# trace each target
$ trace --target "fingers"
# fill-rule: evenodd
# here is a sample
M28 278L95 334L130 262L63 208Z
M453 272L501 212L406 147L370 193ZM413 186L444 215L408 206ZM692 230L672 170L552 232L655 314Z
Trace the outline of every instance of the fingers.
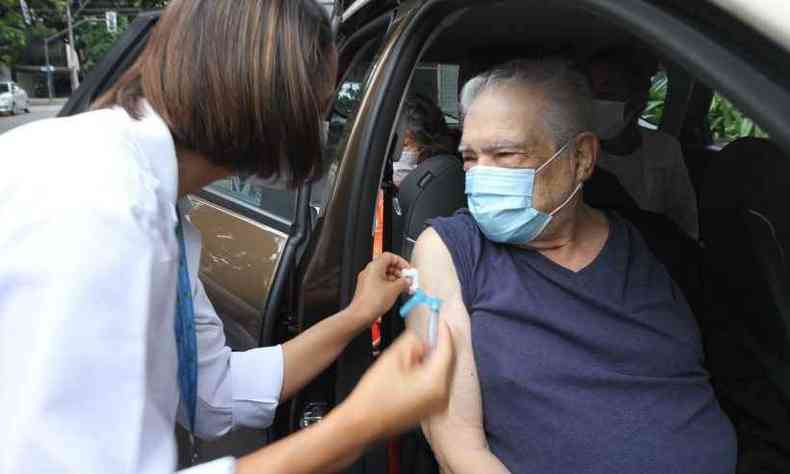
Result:
M406 331L398 337L388 350L393 352L395 356L399 358L401 365L409 369L413 369L417 366L421 365L427 353L428 349L427 345L416 335L410 331Z
M409 262L403 258L397 255L387 252L385 252L374 260L373 262L389 271L390 269L403 270L409 268L410 266Z
M404 278L397 278L391 282L394 290L399 294L405 293L411 288L411 283L408 279Z
M401 271L410 268L409 262L401 257L391 253L384 253L377 257L368 264L359 275L359 278L365 277L369 275L373 278L377 278L392 281L401 278Z
M439 378L446 379L447 385L449 385L454 368L455 360L455 349L452 334L448 325L443 320L439 320L436 345L426 362L426 366L428 374L431 378Z

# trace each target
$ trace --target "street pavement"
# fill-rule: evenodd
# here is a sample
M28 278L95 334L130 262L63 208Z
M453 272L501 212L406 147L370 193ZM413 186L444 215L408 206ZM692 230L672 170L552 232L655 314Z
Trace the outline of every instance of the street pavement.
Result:
M63 105L62 103L57 103L50 105L31 105L30 107L31 113L20 113L19 115L13 116L0 115L0 134L4 133L19 126L35 121L47 118L54 117L59 111Z

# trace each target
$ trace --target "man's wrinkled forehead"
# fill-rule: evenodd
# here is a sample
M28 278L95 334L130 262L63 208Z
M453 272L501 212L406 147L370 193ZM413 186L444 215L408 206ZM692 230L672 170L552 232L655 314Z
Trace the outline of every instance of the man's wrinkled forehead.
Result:
M515 147L530 147L539 142L543 128L540 118L544 105L543 96L524 87L498 87L483 92L471 103L464 120L463 133L460 150L473 149Z

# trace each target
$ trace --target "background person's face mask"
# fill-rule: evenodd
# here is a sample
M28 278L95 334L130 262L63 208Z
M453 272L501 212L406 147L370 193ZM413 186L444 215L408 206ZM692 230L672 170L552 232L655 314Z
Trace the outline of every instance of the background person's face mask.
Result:
M393 163L393 181L396 186L400 186L401 183L409 173L411 173L418 165L419 154L415 151L409 150L403 150L399 159L399 160Z
M550 223L554 215L566 206L583 186L579 183L562 204L548 214L534 208L534 188L536 176L561 155L568 146L569 142L562 147L547 161L537 169L516 169L482 166L477 166L469 170L466 175L466 190L469 208L480 229L489 240L500 243L517 244L526 244L536 239Z

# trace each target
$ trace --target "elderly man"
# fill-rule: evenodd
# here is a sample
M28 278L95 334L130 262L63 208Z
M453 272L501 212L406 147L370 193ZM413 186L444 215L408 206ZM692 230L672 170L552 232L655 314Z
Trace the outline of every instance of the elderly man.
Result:
M700 337L690 308L663 266L656 260L635 228L616 214L597 211L583 204L583 183L590 177L600 152L598 138L590 132L591 96L584 77L557 61L521 62L507 64L471 80L462 95L466 114L461 149L465 162L469 208L450 218L434 220L416 244L414 259L425 291L444 300L441 315L452 327L459 357L448 412L425 423L423 429L445 473L560 473L721 474L735 472L736 442L732 426L719 407L704 367Z

